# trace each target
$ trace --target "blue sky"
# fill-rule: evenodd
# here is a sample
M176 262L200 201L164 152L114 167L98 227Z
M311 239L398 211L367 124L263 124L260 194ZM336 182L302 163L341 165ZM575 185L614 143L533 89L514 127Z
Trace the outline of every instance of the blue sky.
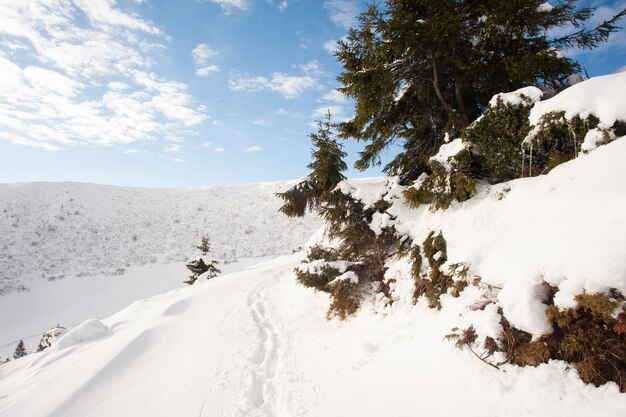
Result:
M292 179L306 175L310 152L308 133L314 129L312 123L330 108L337 119L351 117L351 103L334 90L339 69L331 53L335 40L342 37L366 2L353 0L116 0L0 0L0 182L43 181L76 181L143 186L182 187ZM626 36L622 30L594 53L573 53L593 76L609 73L626 64ZM626 6L626 1L587 1L598 8L598 19ZM350 141L345 144L352 161L361 145ZM351 170L348 175L378 175L376 169L361 174Z

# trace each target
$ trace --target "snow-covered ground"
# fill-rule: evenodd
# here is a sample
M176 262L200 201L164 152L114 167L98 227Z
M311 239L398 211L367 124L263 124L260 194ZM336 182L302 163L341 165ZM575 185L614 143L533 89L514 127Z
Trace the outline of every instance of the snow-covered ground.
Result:
M230 260L253 257L288 254L301 245L321 223L313 215L302 219L290 219L278 212L281 202L274 194L289 187L289 182L226 186L216 186L199 189L159 189L122 187L77 183L48 183L0 184L0 293L26 289L31 286L30 279L61 279L71 275L89 276L98 274L119 275L129 266L172 263L188 260L203 235L209 235L212 246L211 255L216 258Z
M211 187L187 190L134 188L75 183L0 184L0 358L9 357L19 339L24 339L28 349L34 350L43 332L58 324L72 326L88 318L103 318L118 311L134 301L181 287L189 272L184 265L188 259L198 254L196 247L204 234L210 236L212 247L210 256L221 261L220 268L225 272L241 269L268 257L290 253L303 244L322 222L313 215L300 219L290 219L278 212L281 202L273 194L290 186L290 182Z
M554 360L536 367L505 365L495 370L445 339L454 329L475 325L478 335L497 337L500 329L498 307L514 325L537 336L551 330L545 318L546 282L558 288L553 302L561 308L573 307L575 294L616 289L626 294L626 137L620 137L550 171L547 175L490 186L483 184L476 196L445 211L407 208L401 198L402 187L393 178L344 181L339 187L368 205L383 197L394 203L385 213L376 213L371 225L375 231L391 224L419 244L432 231L441 231L446 238L448 263L465 263L490 291L484 310L472 308L486 287L470 286L457 297L441 296L442 310L428 309L426 300L411 303L415 284L407 257L388 262L392 304L378 293L365 300L357 314L346 321L325 321L328 297L296 285L293 270L304 258L303 252L290 255L321 223L314 217L292 222L276 212L280 202L271 195L289 184L267 184L182 191L134 189L76 184L36 184L0 186L0 208L6 211L0 223L0 269L6 293L0 300L0 337L17 339L16 333L39 334L61 320L73 328L50 348L0 366L0 416L22 417L169 416L289 417L380 416L626 416L626 397L613 382L596 388L579 380L574 366ZM186 260L203 234L211 236L216 258L239 261L224 265L225 275L190 286L181 285ZM309 242L324 241L322 228ZM144 297L119 312L105 317L133 300ZM604 78L612 83L626 78Z
M299 254L278 258L250 269L222 276L197 286L182 288L136 303L106 319L85 321L49 349L0 366L0 415L16 417L61 416L67 417L116 416L328 416L478 416L619 416L626 410L626 398L613 384L598 388L581 383L574 372L556 361L536 368L505 367L497 372L441 338L454 326L461 303L442 312L400 302L385 316L366 308L350 322L324 321L327 299L295 284L292 271L301 258Z

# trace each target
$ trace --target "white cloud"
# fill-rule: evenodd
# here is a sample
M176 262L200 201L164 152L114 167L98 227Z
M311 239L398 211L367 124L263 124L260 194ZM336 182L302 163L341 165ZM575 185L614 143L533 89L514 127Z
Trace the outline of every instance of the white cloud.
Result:
M212 121L212 124L217 127L226 127L225 123L222 121L217 119Z
M282 108L277 108L274 113L278 115L287 115L288 113L288 111L286 109Z
M281 12L283 12L287 9L288 5L288 1L286 0L281 0L278 6L278 10Z
M174 158L173 161L174 162L181 164L184 164L185 162L185 160L181 158Z
M139 153L139 150L135 149L129 149L122 152L125 154L134 154Z
M199 76L207 76L216 73L220 71L220 67L217 65L209 65L204 67L198 68L196 70L196 74Z
M311 117L317 120L320 119L325 119L329 111L330 112L334 120L340 119L343 114L343 107L335 105L331 105L329 106L321 106L315 109Z
M0 138L17 144L51 150L81 143L101 144L126 143L163 138L187 134L190 127L197 125L207 118L202 107L195 106L185 84L166 80L151 71L153 53L164 47L158 42L165 36L159 28L134 14L125 13L115 7L115 1L75 0L31 0L27 2L17 1L0 3L0 91ZM27 49L18 51L6 45L20 45ZM28 61L23 60L24 53L28 55Z
M344 104L348 102L348 97L343 94L337 90L333 89L325 94L321 97L320 97L319 101L328 101L340 104Z
M328 12L330 18L334 23L347 29L348 28L355 25L359 10L355 1L351 0L328 0L324 2L324 7Z
M280 94L287 99L293 99L298 97L306 90L317 87L318 84L316 79L308 75L300 76L293 76L277 72L272 74L270 78L262 76L251 77L235 76L229 80L229 86L231 90L236 91L254 92L267 91L272 91Z
M269 124L269 122L267 120L263 119L259 119L254 121L253 122L254 125L263 126L268 126Z
M243 152L248 152L246 153L254 152L258 152L262 151L262 148L258 146L254 145L243 150Z
M215 152L220 153L224 152L225 148L222 147L218 147L214 149Z
M192 56L195 63L199 66L206 65L209 61L209 59L217 55L217 52L212 49L205 43L199 43L192 51Z
M210 64L210 59L217 55L217 52L204 43L199 43L192 51L192 56L196 70L196 74L200 76L207 76L220 71L219 66L214 64Z
M232 13L233 9L247 10L248 6L247 0L211 0L211 2L218 4L222 7L226 14Z
M180 145L174 144L169 146L168 146L163 149L164 152L180 152Z
M327 73L321 69L321 64L317 60L313 60L303 64L298 65L298 66L304 74L309 75L314 77L327 76Z
M338 40L334 39L332 39L327 41L323 44L323 48L328 52L332 54L338 49Z
M209 141L205 141L207 142L203 142L202 145L202 146L206 148L210 148L212 145L213 144Z

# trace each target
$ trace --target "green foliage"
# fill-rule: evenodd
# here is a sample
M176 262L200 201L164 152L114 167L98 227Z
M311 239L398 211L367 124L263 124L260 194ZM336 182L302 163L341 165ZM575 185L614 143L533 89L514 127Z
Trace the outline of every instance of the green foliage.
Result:
M505 103L499 98L494 106L490 107L482 117L470 125L464 132L464 140L470 143L472 149L479 157L478 177L486 178L490 183L496 183L522 177L522 164L523 160L522 143L531 129L528 119L531 107L529 99L523 96L524 103L517 104Z
M579 116L575 116L569 120L565 118L565 111L546 113L541 119L531 135L531 140L524 143L524 149L528 156L529 164L526 174L532 176L546 173L556 166L574 158L581 152L581 146L587 133L598 126L599 122L596 116L591 115L584 119ZM605 143L609 141L610 135L610 130L604 131Z
M25 347L23 340L20 340L17 345L13 354L13 359L18 359L24 356L28 355L28 353Z
M303 217L306 212L318 209L321 202L325 201L328 195L345 177L342 172L346 170L347 166L343 159L346 155L341 146L333 137L330 111L325 121L318 121L318 132L309 135L313 145L311 155L313 160L308 166L312 171L304 180L285 192L275 194L285 202L279 210L289 217Z
M454 297L458 297L463 290L468 286L469 268L466 264L462 263L450 265L447 274L441 270L443 266L447 261L447 245L442 233L436 234L432 231L423 243L423 253L429 265L428 275L424 276L421 271L423 262L421 252L419 247L415 245L411 254L412 274L415 281L415 289L413 295L413 301L416 302L420 297L425 296L428 301L429 307L440 309L441 307L440 297L445 294L449 293Z
M350 195L344 194L340 188L329 194L320 208L320 214L325 218L330 236L338 241L336 248L327 248L317 245L310 248L304 265L296 270L296 278L300 284L331 294L331 303L328 314L329 318L336 317L343 319L355 312L359 305L360 295L370 283L378 281L380 290L390 299L388 285L384 282L385 262L396 253L406 251L410 245L410 239L401 239L393 228L383 228L378 235L369 227L375 213L382 213L390 207L390 203L384 200L376 201L370 208ZM347 261L352 265L347 269L358 276L358 284L346 281L329 285L340 273L328 263L336 261ZM322 259L326 264L320 268L308 268L307 265Z
M406 202L409 207L416 208L423 204L431 204L431 210L447 209L455 201L466 201L474 195L479 181L471 177L470 172L470 160L469 151L464 150L450 159L450 170L446 169L440 162L432 160L429 163L430 175L424 174L413 183L413 185L405 190L404 195Z
M539 8L544 0L517 0L513 1L469 0L390 0L381 5L373 4L359 18L358 27L350 29L335 55L344 68L339 78L342 92L355 100L355 116L350 120L340 124L340 136L366 142L355 166L361 170L380 163L380 153L397 140L402 140L404 149L385 169L393 175L400 175L404 184L414 180L427 169L429 157L435 153L447 135L458 136L469 122L481 114L492 96L503 91L511 91L527 85L547 84L557 89L568 76L579 71L579 65L559 52L559 48L576 47L586 49L595 47L617 29L616 23L626 12L621 13L595 27L586 27L594 11L588 8L576 9L576 0L566 0L550 10ZM550 36L566 25L573 25L576 31L557 36Z
M191 273L187 280L183 281L185 284L193 285L197 280L199 276L208 272L207 279L211 279L222 273L217 267L218 261L214 260L207 260L204 258L210 251L209 237L203 236L200 245L196 248L201 251L202 255L191 261L186 264L187 270L188 268Z
M327 313L327 317L329 320L336 317L340 320L344 320L349 316L353 314L358 310L359 304L359 298L357 293L358 285L354 283L344 280L342 280L332 285L330 289L331 303Z

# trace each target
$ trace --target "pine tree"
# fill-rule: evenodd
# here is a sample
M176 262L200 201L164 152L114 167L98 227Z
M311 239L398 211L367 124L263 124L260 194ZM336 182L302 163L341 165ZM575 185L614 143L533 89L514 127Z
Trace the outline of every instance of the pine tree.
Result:
M208 272L207 279L211 279L222 273L217 267L218 261L205 259L210 251L210 245L209 238L203 235L200 245L196 247L202 254L185 265L192 273L184 283L192 285L196 282L199 276Z
M626 10L595 27L586 27L594 10L589 8L576 9L576 0L561 1L554 7L547 5L544 0L387 0L383 6L373 4L359 18L359 26L349 30L346 40L341 42L336 57L343 66L340 91L355 100L355 117L349 121L339 124L340 137L354 138L366 144L355 166L361 170L380 163L380 152L399 139L403 142L404 151L384 168L388 173L400 175L406 183L428 170L427 162L447 137L457 137L468 124L484 111L490 98L499 92L512 91L527 85L543 85L558 89L569 76L580 71L579 64L559 52L572 47L587 49L595 47L617 29L616 22L626 14ZM571 24L577 31L560 36L549 36L557 29Z
M347 155L342 149L342 145L335 140L332 133L333 125L329 111L325 121L317 120L318 131L309 135L313 145L311 155L313 160L308 166L312 171L304 180L285 192L276 194L285 202L280 211L290 217L302 217L306 212L318 209L320 204L326 200L339 182L346 179L342 172L346 170L347 166L343 159Z
M23 340L20 340L17 345L15 350L13 354L13 358L16 359L20 358L27 355L28 353L26 350Z

